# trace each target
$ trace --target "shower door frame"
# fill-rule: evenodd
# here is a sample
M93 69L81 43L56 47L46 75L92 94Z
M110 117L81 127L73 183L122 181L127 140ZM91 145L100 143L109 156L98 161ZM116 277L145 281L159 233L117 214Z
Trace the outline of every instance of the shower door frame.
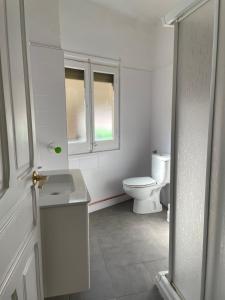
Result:
M176 165L177 151L176 144L176 116L177 94L177 73L178 51L179 23L210 0L195 0L191 1L187 1L177 9L165 16L162 20L165 26L174 26L174 51L173 74L173 83L172 106L172 119L171 148L171 176L170 205L170 221L169 230L170 234L169 241L169 270L166 276L168 283L174 290L177 294L178 298L183 298L173 282L174 266L175 232L176 224L175 220L176 210L176 180L177 182ZM215 0L213 43L212 58L212 67L210 93L210 112L209 119L208 138L207 161L206 173L205 198L204 225L203 245L202 268L201 293L201 300L205 299L205 290L207 262L208 229L209 221L210 190L211 172L212 147L213 135L214 108L215 96L215 87L216 75L218 34L219 12L219 6L220 0ZM173 295L171 291L170 295Z

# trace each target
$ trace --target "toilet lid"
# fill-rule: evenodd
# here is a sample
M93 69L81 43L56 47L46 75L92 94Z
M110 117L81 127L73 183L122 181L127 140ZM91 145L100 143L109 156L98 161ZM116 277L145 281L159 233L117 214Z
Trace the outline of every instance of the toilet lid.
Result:
M129 178L124 180L123 183L124 185L134 187L141 187L150 186L156 183L156 182L153 178L149 177L136 177L132 178Z

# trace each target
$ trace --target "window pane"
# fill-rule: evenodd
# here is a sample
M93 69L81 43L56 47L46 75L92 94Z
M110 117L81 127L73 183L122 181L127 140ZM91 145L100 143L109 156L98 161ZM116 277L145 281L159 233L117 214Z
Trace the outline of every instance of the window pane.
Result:
M69 140L73 140L77 142L86 142L86 120L85 97L85 83L84 79L85 75L84 70L73 69L69 68L65 68L65 78L66 98L67 120L67 134Z
M114 76L111 74L106 74L94 72L94 123L95 141L113 140L114 132L113 133L114 128L113 124L114 116Z

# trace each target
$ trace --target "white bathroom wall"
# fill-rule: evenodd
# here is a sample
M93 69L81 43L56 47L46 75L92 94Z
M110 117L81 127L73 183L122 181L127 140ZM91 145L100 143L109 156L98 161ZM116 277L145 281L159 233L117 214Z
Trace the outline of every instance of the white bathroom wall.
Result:
M151 149L152 151L156 150L161 153L170 153L171 143L171 123L172 105L173 63L173 53L174 33L174 29L171 27L163 27L160 23L154 31L154 49L153 54L154 58L152 74L152 83L151 106Z
M173 65L167 65L167 66L156 69L152 72L152 84L151 107L151 146L152 151L156 150L160 153L171 153L171 124L172 102L172 83Z
M65 49L72 50L83 53L88 53L93 55L109 57L110 58L121 58L121 62L123 66L135 67L139 69L141 68L151 70L154 59L152 55L153 45L151 25L141 23L127 16L121 15L101 6L88 1L78 0L59 0L60 8L61 37L62 47Z
M30 53L33 93L34 93L34 103L36 122L36 128L38 152L38 164L41 170L50 169L64 169L68 167L66 132L65 94L64 85L64 54L60 47L59 12L58 0L25 0L25 5L28 35L30 44ZM52 142L62 147L62 153L57 155L49 151L48 144Z
M66 123L65 91L64 88L64 62L63 51L59 48L50 48L43 46L38 46L32 43L31 48L31 62L34 97L34 102L36 121L36 129L38 142L39 156L39 170L45 170L64 169L68 168L68 157ZM62 148L62 153L58 154L55 153L49 149L49 144L52 143Z
M133 176L141 176L150 175L150 121L149 117L150 107L150 91L151 73L123 68L122 68L121 73L121 79L120 126L120 149L115 151L108 151L84 155L79 157L75 156L69 159L69 164L71 168L80 168L83 174L90 193L92 201L101 200L115 196L123 193L122 184L122 179Z
M27 29L29 34L30 40L48 45L56 46L60 46L59 22L59 11L58 7L59 3L59 0L24 0L28 24Z
M120 15L102 7L87 1L78 0L74 1L70 0L60 1L60 13L61 35L62 47L67 50L72 50L78 52L117 59L121 58L120 115L120 150L97 153L71 157L69 161L70 168L81 168L93 202L123 194L122 181L126 177L150 175L150 161L151 157L150 150L150 122L151 100L151 82L152 46L152 36L151 31L148 27L138 23L132 19Z
M121 86L120 121L120 150L101 152L94 154L84 155L79 157L75 156L69 160L71 169L77 167L81 169L93 201L109 198L123 193L122 184L122 179L133 176L141 176L150 175L150 121L149 117L150 107L150 87L151 73L122 68L121 73Z
M63 60L63 52L60 47L67 50L116 59L120 59L121 67L121 92L120 115L121 125L120 150L76 156L69 159L70 168L80 168L83 172L93 202L123 194L122 179L128 177L150 175L151 153L152 149L158 149L163 151L164 145L167 152L169 141L168 118L163 115L164 119L160 127L155 125L162 113L161 105L167 101L167 110L163 110L169 117L169 85L171 60L170 41L171 35L164 32L161 26L152 28L148 25L111 11L88 1L76 0L60 0L58 5L58 1L52 0L44 1L26 0L26 9L28 17L29 37L31 42L31 57L37 132L39 151L39 165L44 169L60 169L67 168L67 148ZM47 146L51 141L63 147L62 155L56 155L48 151ZM158 133L163 136L159 142ZM163 58L161 60L158 52L162 53Z
M154 45L153 56L154 58L151 83L152 87L151 96L151 115L150 119L151 125L151 151L156 151L160 153L171 153L171 128L172 106L172 95L173 73L173 55L174 33L173 27L164 27L160 24L154 29ZM161 202L167 206L169 201L170 193L169 184L161 190Z
M169 27L164 27L161 22L160 20L157 25L157 26L154 27L153 34L154 43L153 56L153 61L152 66L153 70L157 70L157 69L166 67L173 64L173 60L174 36L174 30L173 26Z

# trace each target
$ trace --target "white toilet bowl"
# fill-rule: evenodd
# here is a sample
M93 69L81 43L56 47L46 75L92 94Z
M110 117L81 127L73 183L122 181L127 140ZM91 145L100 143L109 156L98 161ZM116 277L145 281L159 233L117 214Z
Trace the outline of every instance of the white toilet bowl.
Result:
M165 186L166 184L170 182L170 155L161 155L153 153L152 156L152 177L154 178L148 177L140 177L130 178L123 180L123 187L124 191L134 199L133 211L136 213L142 214L159 212L162 210L162 206L160 202L160 194L161 188Z
M160 191L162 187L162 186L158 185L155 180L150 177L139 177L137 178L133 178L127 179L123 181L123 185L124 191L134 199L133 211L136 213L140 214L153 213L159 212L162 210L162 206L160 202Z

